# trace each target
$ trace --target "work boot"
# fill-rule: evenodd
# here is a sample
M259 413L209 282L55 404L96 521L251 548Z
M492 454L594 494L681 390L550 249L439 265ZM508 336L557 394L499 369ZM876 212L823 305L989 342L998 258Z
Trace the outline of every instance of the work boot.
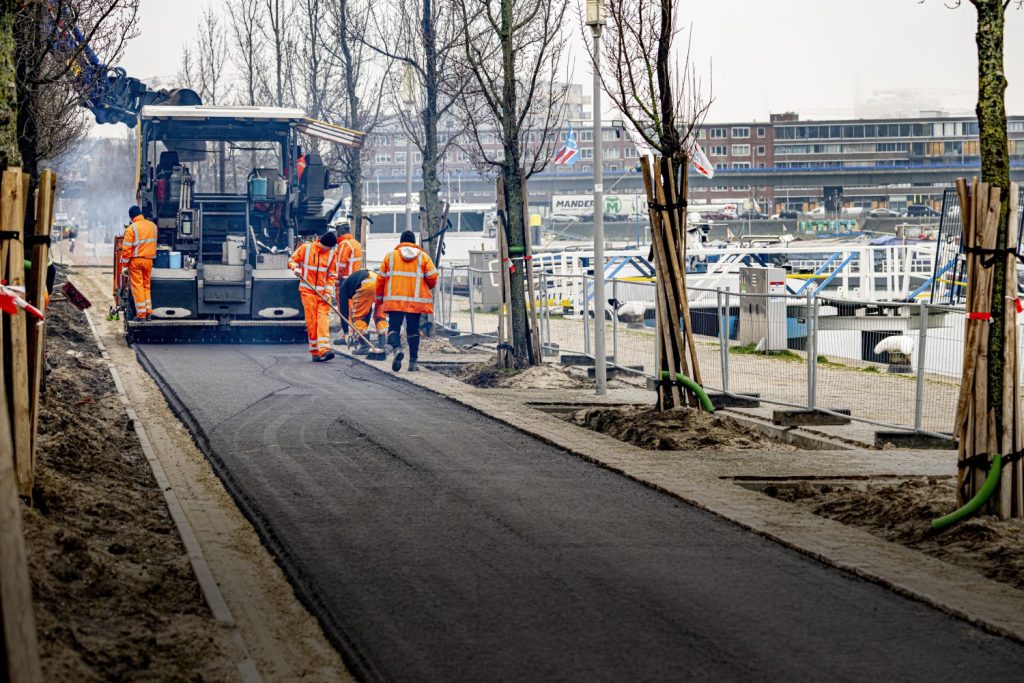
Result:
M404 353L400 348L397 349L394 357L392 361L391 367L394 372L398 372L401 368L401 363L404 358Z
M329 361L335 358L335 354L332 350L327 352L320 357L321 362Z
M408 372L418 372L418 364L416 359L410 359L408 366Z

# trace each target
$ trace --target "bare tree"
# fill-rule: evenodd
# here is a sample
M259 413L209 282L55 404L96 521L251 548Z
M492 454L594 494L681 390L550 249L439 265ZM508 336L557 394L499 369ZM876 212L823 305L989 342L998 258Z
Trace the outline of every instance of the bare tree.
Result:
M260 0L236 0L227 6L230 26L231 58L239 72L242 81L241 102L249 106L254 106L266 99L268 95L261 75L266 71L265 40L261 27L261 15Z
M338 60L328 45L329 33L325 36L325 28L329 23L331 1L327 0L298 0L296 11L298 16L297 27L297 51L301 58L297 60L296 69L301 78L302 86L302 97L307 115L315 118L323 118L329 100L337 86Z
M293 71L293 58L291 52L293 45L292 35L293 31L293 9L291 0L262 0L262 13L261 22L264 37L268 42L271 64L270 72L264 80L265 85L271 94L274 104L282 108L288 100L289 82L289 73Z
M391 60L381 67L373 63L371 51L366 45L367 15L351 0L337 0L328 20L331 50L339 63L342 92L325 105L325 115L346 128L363 132L369 136L384 120L385 85L390 77ZM352 148L335 145L328 160L331 168L342 177L350 192L350 212L357 230L362 226L362 194L364 175L364 159L374 151L372 145Z
M0 169L21 164L21 156L18 144L17 121L18 96L16 82L15 58L16 44L14 31L17 18L17 5L9 0L1 0L0 5Z
M454 0L463 38L457 66L466 78L465 96L459 100L459 109L467 126L468 149L476 167L484 174L500 174L503 180L507 220L505 230L511 254L521 254L525 244L523 187L526 180L544 169L551 159L563 119L567 80L561 70L566 38L561 29L567 16L568 0ZM514 364L524 368L529 362L523 268L516 268L510 278L511 314ZM499 148L496 154L489 146L490 135L495 135Z
M29 0L20 4L14 34L17 47L15 54L18 101L18 137L24 168L35 177L40 160L57 158L84 136L89 126L81 107L95 90L107 86L108 72L98 69L91 71L81 69L81 62L94 59L116 65L129 39L135 36L138 0ZM69 27L72 23L80 31L80 39L69 40Z
M690 145L710 108L711 98L703 89L703 83L691 61L690 42L681 50L677 44L680 31L675 20L680 0L605 0L607 24L603 32L601 68L599 72L602 88L630 125L638 138L635 142L681 164L685 165Z
M401 128L420 152L426 225L423 239L434 262L439 262L442 241L438 237L443 228L439 200L440 187L439 168L448 151L463 132L460 119L451 115L457 102L462 97L464 88L453 67L461 48L461 20L453 3L445 0L391 0L375 5L371 3L369 19L372 30L366 38L367 45L376 52L404 67L403 78L392 79L389 89L389 99ZM439 131L443 123L448 125L447 137L442 142ZM415 113L408 111L406 103L412 103Z

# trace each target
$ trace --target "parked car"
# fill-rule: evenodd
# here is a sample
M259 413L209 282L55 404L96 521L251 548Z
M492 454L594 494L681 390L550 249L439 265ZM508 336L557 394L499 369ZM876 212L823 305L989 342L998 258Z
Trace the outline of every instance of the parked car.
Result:
M826 212L823 205L815 208L807 212L807 215L812 216L824 216Z
M769 218L773 220L785 219L786 220L799 219L799 213L794 210L784 210L777 213L771 215Z
M732 220L736 218L735 216L725 212L715 211L710 211L702 214L703 218L710 221L721 221Z
M937 217L941 214L929 206L921 204L914 204L907 207L907 217Z
M873 209L869 212L869 217L899 217L902 215L895 210L884 207L881 207Z
M548 223L573 223L579 221L581 217L567 214L552 213L547 218Z
M765 214L752 210L745 210L738 214L737 218L741 220L761 220L767 218Z

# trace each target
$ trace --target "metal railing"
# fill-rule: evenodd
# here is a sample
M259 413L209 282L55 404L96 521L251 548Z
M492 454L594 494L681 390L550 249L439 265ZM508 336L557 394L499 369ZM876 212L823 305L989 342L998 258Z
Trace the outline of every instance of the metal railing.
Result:
M886 428L947 437L953 428L962 364L964 313L962 308L903 302L855 302L809 291L800 296L739 293L734 291L690 287L690 321L704 387L738 397L752 396L767 404L835 413L850 410L850 419ZM611 366L630 375L654 377L657 364L657 337L654 325L654 282L610 280L604 325L580 309L589 307L590 275L536 274L535 297L542 345L547 349L592 356L594 335L604 331ZM436 322L461 331L496 339L497 317L496 271L446 266L436 304ZM891 337L900 337L904 352L875 350L880 342Z

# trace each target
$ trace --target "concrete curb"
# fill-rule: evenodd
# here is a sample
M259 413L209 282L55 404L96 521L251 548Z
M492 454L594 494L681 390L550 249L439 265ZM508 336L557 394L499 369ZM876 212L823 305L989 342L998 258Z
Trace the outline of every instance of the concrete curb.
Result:
M336 347L337 351L353 360L438 394L559 448L716 515L821 562L887 588L977 626L987 632L1024 643L1024 592L986 578L972 570L955 566L912 549L878 538L870 533L796 508L792 505L711 476L688 473L684 476L651 451L647 451L602 434L573 426L558 418L535 410L524 415L524 406L509 406L467 389L461 382L430 371L391 373L389 364L369 361Z
M132 407L119 374L101 340L97 329L88 311L83 311L96 344L114 381L118 396L140 442L144 454L151 468L155 480L162 493L169 512L187 552L189 560L203 595L217 624L229 630L233 642L244 658L236 664L243 679L248 683L260 683L262 679L236 625L235 620L209 567L202 549L160 462L156 456L141 420Z

